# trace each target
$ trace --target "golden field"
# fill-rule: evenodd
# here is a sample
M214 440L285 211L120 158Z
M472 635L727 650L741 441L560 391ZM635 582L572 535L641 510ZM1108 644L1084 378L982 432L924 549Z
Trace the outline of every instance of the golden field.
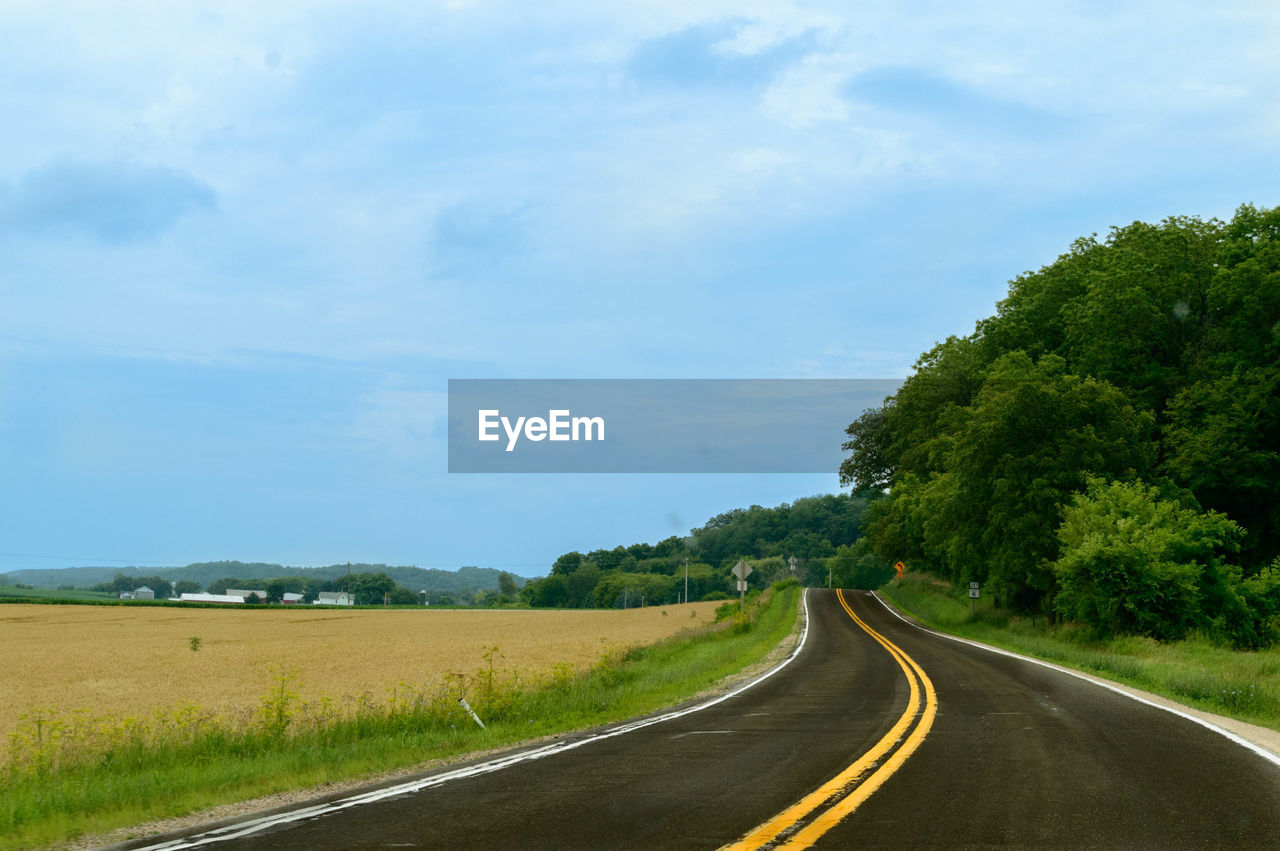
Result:
M0 751L22 715L35 710L61 715L79 711L103 718L146 717L187 702L221 714L253 710L272 685L273 670L296 671L303 700L359 698L365 692L380 700L402 681L419 687L441 682L448 673L470 674L486 664L485 654L496 645L495 669L518 672L524 680L547 677L558 664L587 668L608 651L653 642L714 619L715 602L624 610L321 610L308 607L264 610L55 605L0 605L0 664L8 674L0 696ZM191 650L191 638L200 638L199 650Z

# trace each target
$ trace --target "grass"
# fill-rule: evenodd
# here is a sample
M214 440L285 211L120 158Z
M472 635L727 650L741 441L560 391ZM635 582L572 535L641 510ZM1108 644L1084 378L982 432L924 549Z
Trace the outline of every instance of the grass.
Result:
M402 683L381 700L366 699L345 708L326 700L306 701L296 671L277 667L252 716L233 722L191 706L179 707L147 721L95 727L87 718L29 718L17 733L0 786L0 847L32 847L204 809L224 803L377 773L641 715L687 699L765 656L794 626L799 588L792 586L767 591L756 600L745 617L733 614L736 604L722 607L721 622L662 642L608 653L585 672L563 664L538 681L504 668L495 650L471 674L454 674L426 689ZM487 725L483 731L463 713L457 699L464 696Z
M0 585L0 597L30 602L40 601L90 603L97 602L118 602L115 594L108 592L41 588L13 585Z
M0 669L17 672L0 691L0 763L7 750L7 735L23 715L51 707L64 714L76 711L115 723L131 717L148 719L186 702L227 717L253 710L271 681L271 665L297 671L306 699L329 698L348 709L405 681L424 691L441 685L448 676L471 671L484 663L484 652L497 645L501 664L534 679L550 675L557 664L567 663L579 670L592 666L611 647L651 643L714 619L715 602L619 610L455 610L421 607L405 610L300 607L199 609L138 607L0 605Z
M880 590L888 600L934 629L1021 653L1140 688L1205 711L1280 730L1280 648L1250 652L1233 650L1200 636L1177 642L1159 642L1148 638L1128 636L1099 640L1074 624L1052 626L1041 617L1034 621L994 609L989 601L981 599L972 607L966 589L953 588L950 583L918 574L906 574L901 584L890 583Z

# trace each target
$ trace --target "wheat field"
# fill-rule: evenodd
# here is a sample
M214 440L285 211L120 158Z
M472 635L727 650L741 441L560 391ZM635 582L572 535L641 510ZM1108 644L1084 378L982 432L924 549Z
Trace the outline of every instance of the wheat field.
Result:
M0 661L7 679L0 693L0 748L25 713L64 715L77 712L100 718L147 717L187 703L221 714L250 713L273 684L273 672L295 671L303 700L351 701L365 695L381 700L401 682L420 687L440 682L451 673L469 674L487 665L490 651L495 669L533 680L548 676L557 665L587 668L606 652L656 641L713 620L716 602L621 610L391 610L275 609L265 610L53 605L0 605Z

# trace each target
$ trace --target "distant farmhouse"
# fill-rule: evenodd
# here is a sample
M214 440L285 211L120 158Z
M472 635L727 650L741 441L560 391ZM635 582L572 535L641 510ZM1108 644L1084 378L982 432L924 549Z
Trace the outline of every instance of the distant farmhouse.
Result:
M352 595L347 592L327 592L321 591L314 605L353 605Z
M187 593L183 593L179 601L186 602L223 603L244 604L244 596L228 594Z
M220 603L225 604L244 604L248 595L252 594L257 596L260 602L266 602L268 593L264 590L240 589L229 589L223 594L197 593L185 593L181 595L180 600L186 602ZM303 602L304 594L288 592L283 595L281 602L285 604L299 604Z
M144 600L155 600L155 595L154 590L146 586L142 586L135 589L133 593L133 599Z

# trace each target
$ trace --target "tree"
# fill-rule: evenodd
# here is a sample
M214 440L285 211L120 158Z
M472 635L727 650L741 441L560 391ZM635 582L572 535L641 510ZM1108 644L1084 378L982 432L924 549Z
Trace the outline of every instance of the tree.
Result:
M281 603L286 592L286 585L278 579L273 579L266 582L266 603L277 604Z
M939 425L940 433L926 449L936 470L926 481L915 480L916 492L901 495L915 500L903 509L916 513L908 527L923 538L923 555L953 580L974 579L992 582L994 591L1016 608L1034 611L1053 596L1053 575L1047 564L1059 554L1054 534L1061 506L1083 487L1090 472L1119 479L1145 475L1152 464L1151 415L1133 410L1119 390L1102 381L1068 374L1062 358L1047 354L1036 363L1024 353L1014 352L995 360L971 406L950 408ZM880 550L882 556L891 560L893 554Z
M560 574L553 574L537 582L532 598L531 604L538 607L564 607L569 599L569 588L567 578Z
M513 598L517 594L518 588L514 575L506 571L501 571L498 576L499 593L506 598Z
M554 575L562 575L570 573L578 568L583 559L582 554L576 551L571 551L560 556L552 565L551 572Z
M1202 504L1224 512L1250 530L1245 543L1245 558L1255 564L1264 564L1280 550L1280 365L1273 363L1252 367L1240 365L1219 378L1197 382L1181 390L1169 403L1165 441L1166 451L1164 470L1191 489Z
M419 603L418 595L411 590L397 585L389 594L388 601L391 605L414 605Z
M387 574L380 572L374 573L364 573L353 575L350 582L350 590L357 605L378 605L383 603L386 595L390 594L396 587L396 583Z
M849 440L842 444L842 449L851 452L850 456L841 463L839 473L841 485L853 484L859 488L882 489L890 486L893 470L890 460L889 404L884 407L867 410L846 429Z
M566 577L567 593L562 605L575 608L589 608L595 605L595 590L602 574L598 567L589 561L583 561L575 571Z
M864 538L852 545L839 547L833 557L829 561L835 587L870 590L877 589L891 580L895 575L895 570L887 561L875 554L868 540Z
M203 587L197 582L190 580L178 580L173 588L176 595L200 593Z
M1245 606L1232 586L1238 582L1238 572L1221 564L1221 554L1236 549L1243 530L1219 512L1201 512L1195 507L1163 498L1157 488L1139 482L1125 483L1092 478L1086 493L1077 495L1066 509L1057 533L1063 555L1052 565L1061 589L1054 606L1066 616L1091 626L1101 635L1139 634L1165 640L1183 638L1190 630L1219 618L1240 620Z

